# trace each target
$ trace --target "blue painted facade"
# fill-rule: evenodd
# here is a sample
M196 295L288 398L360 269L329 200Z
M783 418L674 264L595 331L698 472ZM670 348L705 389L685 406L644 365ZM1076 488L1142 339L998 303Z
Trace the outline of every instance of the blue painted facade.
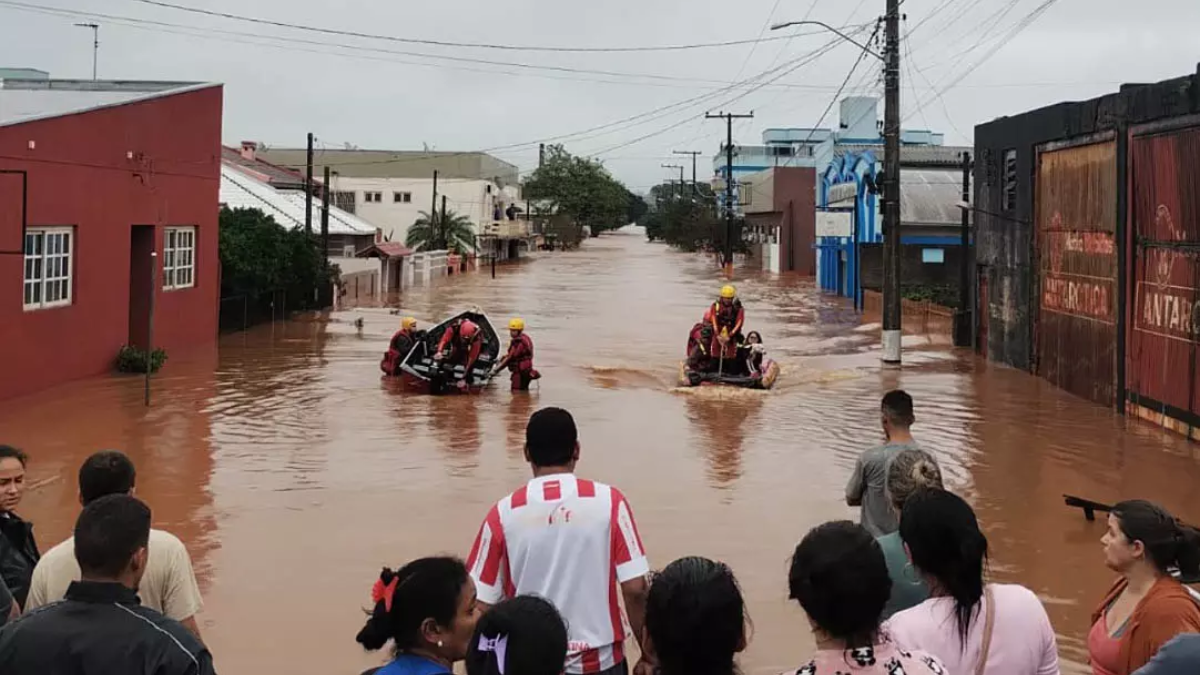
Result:
M834 155L826 169L818 175L817 198L817 209L823 211L849 211L852 215L852 233L857 232L857 243L881 243L883 239L879 196L871 188L878 180L882 167L874 151L865 150ZM819 236L816 243L818 285L821 289L847 297L861 297L861 289L858 284L860 261L854 237ZM956 247L961 244L960 235L932 236L902 235L901 244ZM854 200L848 207L844 201L834 206L830 206L830 192L836 185L854 184Z

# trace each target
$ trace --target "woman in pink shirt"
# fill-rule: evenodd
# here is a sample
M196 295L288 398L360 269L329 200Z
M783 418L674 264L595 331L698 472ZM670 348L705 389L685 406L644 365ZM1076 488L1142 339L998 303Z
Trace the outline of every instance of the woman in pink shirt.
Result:
M904 649L921 649L938 657L951 675L1059 675L1056 639L1044 607L1033 592L1019 585L984 584L984 567L989 545L970 506L961 498L947 491L928 489L913 494L904 504L899 531L914 568L929 585L931 597L920 605L895 614L884 627Z
M819 526L808 533L795 550L789 574L790 597L798 601L807 614L819 649L809 663L790 675L948 675L960 675L957 671L946 671L936 657L921 651L909 651L899 648L880 628L881 618L891 590L891 581L883 552L874 537L862 526L846 521L836 521Z

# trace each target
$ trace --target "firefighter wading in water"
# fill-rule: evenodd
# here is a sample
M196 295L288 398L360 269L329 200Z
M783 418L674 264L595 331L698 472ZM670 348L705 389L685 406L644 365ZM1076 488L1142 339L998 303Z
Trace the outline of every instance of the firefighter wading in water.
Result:
M386 375L395 376L400 374L400 365L417 341L424 337L423 331L418 331L416 318L410 317L403 317L401 324L401 329L392 337L387 351L380 365Z
M745 318L743 306L738 299L735 287L731 285L726 285L721 288L719 299L711 306L713 337L710 354L715 358L733 359L737 357L738 347L744 339L741 332Z
M511 391L523 391L528 390L532 381L540 378L540 374L533 366L533 343L530 337L524 332L525 326L524 320L520 318L512 318L509 323L509 327L511 339L507 353L496 365L492 371L493 375L505 367L509 369L511 376Z

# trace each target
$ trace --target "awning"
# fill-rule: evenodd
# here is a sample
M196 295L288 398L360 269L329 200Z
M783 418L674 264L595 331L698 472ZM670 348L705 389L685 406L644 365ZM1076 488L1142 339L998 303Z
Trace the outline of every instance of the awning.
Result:
M378 258L389 258L406 257L412 255L415 251L397 242L380 242L358 252L355 257L369 258L373 257Z

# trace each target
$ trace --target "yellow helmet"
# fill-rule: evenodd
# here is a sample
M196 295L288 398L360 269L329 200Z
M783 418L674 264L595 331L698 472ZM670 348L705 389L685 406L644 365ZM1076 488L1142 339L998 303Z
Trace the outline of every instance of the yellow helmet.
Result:
M509 321L509 330L523 331L525 327L525 321L521 318L514 318Z
M720 297L724 299L734 299L737 295L735 287L732 285L726 285L721 288L720 293Z
M404 317L401 322L402 329L413 329L417 327L417 322L415 318L411 317Z

